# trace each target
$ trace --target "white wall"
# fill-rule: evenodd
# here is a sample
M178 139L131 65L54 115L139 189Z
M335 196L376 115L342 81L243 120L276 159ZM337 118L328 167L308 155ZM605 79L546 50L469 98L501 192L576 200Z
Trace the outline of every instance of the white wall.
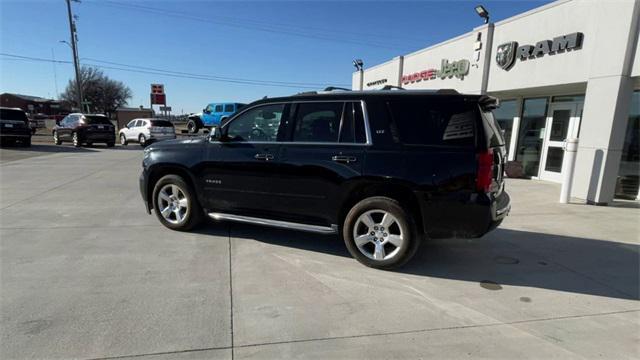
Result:
M400 69L402 62L402 57L397 57L392 60L379 65L366 69L364 73L363 90L369 90L380 89L386 85L399 86ZM384 79L387 81L383 83Z

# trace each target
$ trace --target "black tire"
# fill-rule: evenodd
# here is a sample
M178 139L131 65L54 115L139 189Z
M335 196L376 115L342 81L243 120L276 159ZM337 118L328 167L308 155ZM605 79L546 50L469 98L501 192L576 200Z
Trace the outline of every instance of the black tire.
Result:
M107 142L106 145L108 147L114 147L115 145L115 141L113 142Z
M58 131L53 131L53 137L55 146L56 145L61 145L62 143L62 142L59 138L57 132Z
M144 134L140 134L138 138L138 141L141 146L144 147L147 145L147 140Z
M193 189L181 176L170 174L172 175L166 175L159 179L154 186L152 197L154 212L161 223L166 227L173 230L182 231L188 231L201 224L204 217L203 212ZM161 213L161 206L159 203L159 192L167 185L177 185L188 200L189 207L184 216L183 220L177 223L169 222Z
M399 267L405 264L414 256L420 245L423 235L418 229L411 213L402 208L398 201L387 197L370 197L359 202L351 208L344 220L342 228L342 235L347 248L353 257L361 263L369 267L381 269L390 269ZM361 251L356 244L354 238L354 228L360 216L371 211L377 216L376 212L386 212L391 214L396 219L393 231L398 232L403 236L402 245L396 247L392 244L388 245L397 251L394 255L387 259L383 259L379 260L370 258ZM365 247L369 245L375 248L373 242L365 244ZM391 236L391 229L386 229ZM382 245L386 249L387 245Z
M187 129L188 133L193 134L197 134L200 129L199 123L192 119L187 122Z
M120 134L120 141L121 145L125 146L128 145L128 142L125 135L124 134Z
M72 133L72 138L73 146L76 147L76 148L81 147L82 144L76 131Z

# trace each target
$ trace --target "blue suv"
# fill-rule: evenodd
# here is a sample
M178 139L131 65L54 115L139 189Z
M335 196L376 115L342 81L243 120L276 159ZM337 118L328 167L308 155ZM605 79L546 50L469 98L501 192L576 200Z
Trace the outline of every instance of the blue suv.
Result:
M238 103L210 103L203 111L201 116L199 118L195 117L190 118L187 124L188 133L197 133L202 128L210 128L219 126L223 121L241 109L246 104Z

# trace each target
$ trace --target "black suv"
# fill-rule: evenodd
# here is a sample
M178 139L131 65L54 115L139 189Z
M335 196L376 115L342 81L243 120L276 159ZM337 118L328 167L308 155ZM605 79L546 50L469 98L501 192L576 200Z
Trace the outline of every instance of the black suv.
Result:
M340 233L350 253L363 264L378 268L389 268L402 265L412 257L424 235L430 238L457 237L479 237L498 226L510 209L510 198L504 190L503 169L505 158L504 138L491 112L498 100L486 96L462 95L454 91L430 91L383 90L307 93L286 97L260 100L249 105L229 119L207 137L184 140L171 140L153 145L145 150L140 188L148 213L153 208L162 225L175 230L188 230L200 223L205 215L217 220L228 220L329 234Z
M75 147L79 147L85 144L90 146L94 143L105 143L109 147L114 147L116 137L115 132L115 127L106 115L99 114L89 114L73 113L68 115L55 126L52 132L54 143L59 146L64 141L72 142Z
M31 130L30 130L28 117L24 111L18 108L14 108L0 107L0 141L2 145L7 144L13 144L17 141L22 145L27 147L31 146Z

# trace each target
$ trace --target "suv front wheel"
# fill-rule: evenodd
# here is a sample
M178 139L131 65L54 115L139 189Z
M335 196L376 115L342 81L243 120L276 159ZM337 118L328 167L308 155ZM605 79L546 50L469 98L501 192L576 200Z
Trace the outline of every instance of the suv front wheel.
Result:
M171 229L181 231L188 231L201 223L203 217L202 212L194 191L180 176L174 175L167 175L158 180L154 187L153 194L153 206L157 217L163 225Z
M396 200L386 197L371 197L358 202L349 212L345 218L342 229L344 241L351 255L364 265L375 268L390 269L404 265L416 252L420 244L421 236L410 213L404 210Z

